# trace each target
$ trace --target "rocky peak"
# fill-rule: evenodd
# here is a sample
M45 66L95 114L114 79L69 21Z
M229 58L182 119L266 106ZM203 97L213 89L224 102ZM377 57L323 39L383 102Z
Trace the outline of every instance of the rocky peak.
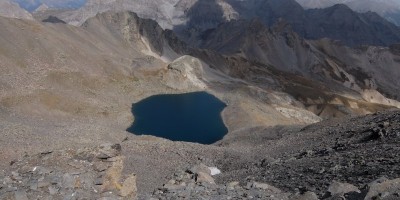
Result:
M109 31L118 31L125 41L126 41L132 45L143 43L144 46L150 48L151 51L159 55L162 55L164 42L163 30L158 24L158 23L152 20L139 18L137 14L132 12L127 11L123 12L115 12L109 11L103 13L97 14L96 17L90 19L85 22L82 26L87 29L94 30L100 27L98 26L109 28Z
M303 36L308 39L317 39L325 37L342 41L349 46L356 46L361 44L365 44L382 46L386 46L400 41L400 29L383 18L376 14L370 13L363 14L357 13L349 8L348 6L342 4L338 4L324 9L312 9L306 11L308 22ZM295 23L293 27L298 28Z
M31 14L27 11L22 8L17 4L8 0L1 0L0 3L0 16L11 18L24 19L30 20L34 20Z
M345 4L340 3L336 4L332 5L334 6L328 7L328 10L344 10L348 12L352 12L354 11Z
M46 5L46 4L42 4L36 9L35 10L33 13L44 12L48 10L49 10L49 6Z

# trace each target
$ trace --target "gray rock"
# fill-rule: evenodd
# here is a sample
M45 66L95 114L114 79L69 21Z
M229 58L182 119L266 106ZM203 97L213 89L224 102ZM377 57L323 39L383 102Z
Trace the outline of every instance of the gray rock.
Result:
M84 168L84 164L77 161L73 161L75 162L71 162L67 164L77 169L81 169Z
M119 198L115 196L111 197L102 197L96 200L115 200Z
M290 199L295 200L319 200L317 195L313 192L307 192L301 195L297 195L290 198Z
M76 200L77 198L77 193L73 192L71 192L69 193L65 195L64 194L63 200Z
M239 183L240 182L234 181L236 182L231 182L227 184L226 189L227 190L234 190L237 185L238 187Z
M97 158L102 159L106 159L115 157L119 155L120 155L121 149L121 145L119 144L110 144L109 143L101 145L98 154L96 156Z
M63 175L62 186L65 188L74 188L75 184L75 178L70 174L67 173Z
M345 194L353 192L360 193L362 192L355 186L347 183L342 183L335 181L329 186L328 191L329 192L331 196L342 196Z
M48 187L50 195L54 195L58 193L59 189L54 186L50 186L49 189Z
M253 189L254 188L265 190L276 194L278 193L282 193L283 192L279 189L275 187L265 183L261 183L255 182L252 184Z
M27 196L27 193L25 191L21 190L19 191L14 192L15 200L29 200Z
M96 178L94 181L94 184L97 185L103 185L103 178L99 177L100 178Z
M16 180L22 180L22 178L19 174L18 172L11 172L12 176L11 175L11 179Z
M166 183L163 187L163 189L170 191L177 190L181 190L185 188L185 186L183 185L167 184Z
M37 190L38 188L38 182L35 180L31 181L28 183L29 188L32 190Z
M197 174L201 172L211 175L211 171L208 166L207 166L203 164L198 164L200 165L197 165L188 170L190 172L194 174Z
M13 192L18 190L18 188L16 187L8 187L6 191L9 192Z
M36 168L35 166L32 170L32 171L38 173L36 174L44 175L48 174L53 171L44 167L38 166Z
M26 174L32 172L33 172L33 170L34 168L30 166L24 166L22 167L17 171L22 174Z
M38 181L37 186L39 188L47 187L47 186L51 185L50 181L46 179L42 179Z
M367 194L365 198L365 200L379 199L384 197L381 195L389 196L392 194L400 194L400 177L399 179L389 180L385 178L381 178L369 184L368 187L369 189Z
M107 170L109 167L110 166L109 163L101 162L97 162L93 163L93 166L96 171L101 172Z
M60 184L62 179L61 178L59 175L55 175L48 178L49 179L51 184Z

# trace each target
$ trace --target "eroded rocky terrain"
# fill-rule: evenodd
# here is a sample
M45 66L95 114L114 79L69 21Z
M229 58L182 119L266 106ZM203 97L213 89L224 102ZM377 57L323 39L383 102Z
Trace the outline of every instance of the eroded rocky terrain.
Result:
M157 139L130 137L125 139L119 144L103 144L97 147L90 148L47 151L34 155L26 155L9 163L8 170L0 173L0 197L4 199L146 199L291 199L303 200L324 199L398 199L400 194L398 147L400 135L400 112L396 110L368 115L369 116L326 121L305 127L277 128L256 131L247 137L226 139L212 146L184 143L174 143ZM158 175L159 179L145 179L152 167ZM148 159L139 159L138 155L147 150L156 151L149 154L143 153ZM136 162L148 162L152 159L156 159L146 167ZM136 168L139 164L143 167Z
M140 7L136 7L127 1L117 1L92 2L74 13L40 10L35 15L38 20L23 20L0 17L0 126L0 197L7 199L142 199L180 199L184 197L199 199L252 199L334 199L339 195L351 199L397 199L399 186L398 152L400 115L398 110L383 111L399 107L399 48L396 44L389 47L366 46L353 48L329 39L307 40L293 30L290 23L278 19L270 28L263 20L236 20L233 5L224 0L216 3L223 8L222 18L230 21L216 26L220 10L209 9L209 18L199 18L198 12L217 2L178 1L170 0L158 11L159 1L149 2L135 1ZM207 91L228 105L221 114L229 133L220 141L211 145L171 141L150 136L136 136L125 131L134 121L131 111L132 104L152 95ZM182 9L176 15L191 16L194 25L205 26L192 29L194 35L202 35L194 43L186 44L178 31L162 29L186 20L170 13L171 9ZM106 11L109 5L138 9L151 14L142 19L144 13ZM213 175L205 166L218 168L222 173ZM261 6L278 5L279 1L271 1ZM338 9L353 14L347 7L329 8ZM91 9L90 16L78 14ZM63 21L74 24L79 26L66 25ZM212 28L201 33L203 27ZM251 4L249 9L260 4Z

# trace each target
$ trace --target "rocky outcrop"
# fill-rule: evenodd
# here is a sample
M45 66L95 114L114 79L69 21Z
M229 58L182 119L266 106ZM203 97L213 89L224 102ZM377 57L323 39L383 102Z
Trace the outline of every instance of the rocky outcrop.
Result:
M50 9L49 6L46 5L46 4L42 4L37 8L35 9L33 13L45 12Z
M49 23L58 23L65 24L67 23L63 21L58 18L53 16L50 16L46 19L42 20L42 22Z
M136 181L136 174L125 175L122 173L124 165L124 158L121 154L121 146L118 144L104 144L96 148L88 148L77 150L70 149L66 150L43 152L41 154L30 156L26 156L20 160L15 160L10 164L12 170L10 174L0 175L0 198L3 199L54 199L82 199L86 198L91 199L135 199L137 194Z
M177 59L173 62L169 64L167 68L168 70L166 74L165 74L163 78L166 84L167 85L172 88L181 90L190 88L195 87L201 89L206 89L207 85L203 79L203 75L205 70L212 70L198 59L190 56L184 56Z
M153 52L157 55L161 56L163 53L164 43L163 30L156 22L152 20L139 18L136 13L130 12L121 12L117 13L113 12L107 12L96 15L98 16L90 19L81 26L90 31L99 29L99 25L101 27L108 28L108 31L114 33L118 33L121 37L121 39L136 48L140 48L148 51Z

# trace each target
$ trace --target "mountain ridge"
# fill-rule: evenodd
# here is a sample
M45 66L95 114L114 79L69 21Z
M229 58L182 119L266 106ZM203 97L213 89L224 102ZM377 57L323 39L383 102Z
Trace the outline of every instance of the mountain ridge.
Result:
M331 6L335 4L345 4L354 10L358 12L364 13L365 12L372 11L377 13L381 16L398 25L400 24L400 4L398 1L388 0L383 1L375 0L337 0L333 1L321 0L297 0L303 7L307 9L320 8L325 8Z
M366 13L357 13L344 6L335 6L321 10L316 9L310 10L306 10L294 0L286 0L282 1L272 0L263 1L251 0L246 1L234 0L172 0L165 2L154 1L148 2L137 1L133 2L122 0L118 1L112 0L111 1L103 2L90 1L80 9L72 11L60 11L59 13L49 12L49 14L53 15L66 22L75 25L80 25L88 18L96 15L96 13L111 10L118 11L129 10L138 13L139 17L152 19L156 21L165 29L173 29L178 36L186 42L196 46L199 42L198 40L202 33L218 26L218 24L237 19L245 19L250 20L254 18L260 18L267 26L271 26L282 18L289 22L296 32L307 39L320 39L326 37L339 40L350 46L369 45L389 46L389 45L400 42L400 28L388 22L383 18ZM337 14L335 18L326 14L334 10L339 13L347 13L346 17L341 17ZM200 13L207 13L205 16ZM381 34L382 30L386 34Z

